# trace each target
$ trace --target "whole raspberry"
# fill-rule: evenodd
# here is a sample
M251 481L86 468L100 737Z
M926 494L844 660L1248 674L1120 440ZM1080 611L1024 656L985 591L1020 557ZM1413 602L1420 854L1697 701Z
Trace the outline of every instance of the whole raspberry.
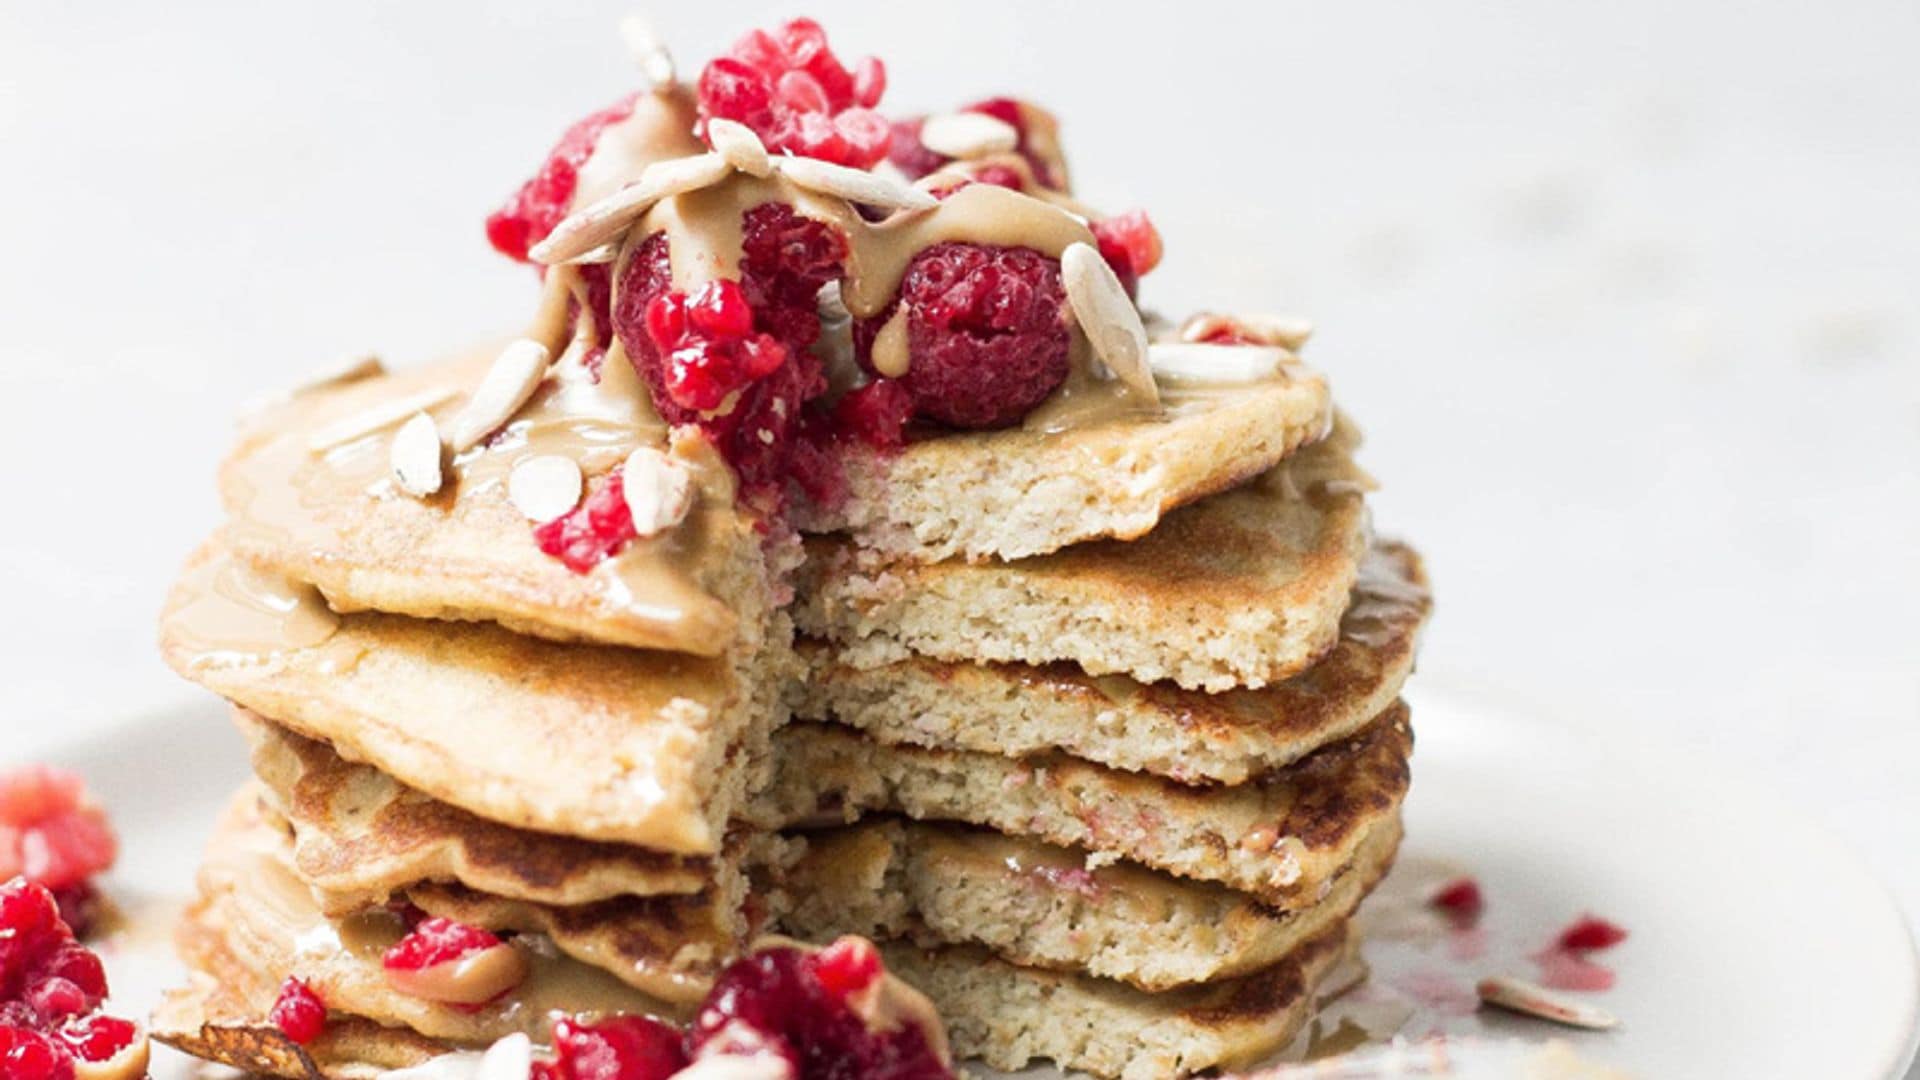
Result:
M591 155L599 136L610 126L631 117L639 94L634 93L577 121L561 136L538 171L486 220L486 233L493 248L516 260L526 263L530 248L545 238L563 218L578 185L579 171Z
M916 415L959 429L986 429L1014 425L1052 393L1068 376L1070 335L1058 262L1030 249L947 242L925 249L908 266L893 307L856 325L856 350L869 371L872 339L899 304L906 304L910 370L899 380L908 392Z
M1111 267L1130 296L1136 292L1138 279L1156 267L1162 257L1163 247L1160 235L1144 211L1137 210L1090 223L1090 230L1095 236L1100 254Z
M770 150L818 158L861 169L870 168L886 155L890 137L888 123L873 110L885 92L885 67L874 57L863 58L851 72L835 56L819 23L800 17L769 31L754 29L737 41L728 53L710 62L702 71L697 86L701 120L718 117L735 120L754 130Z

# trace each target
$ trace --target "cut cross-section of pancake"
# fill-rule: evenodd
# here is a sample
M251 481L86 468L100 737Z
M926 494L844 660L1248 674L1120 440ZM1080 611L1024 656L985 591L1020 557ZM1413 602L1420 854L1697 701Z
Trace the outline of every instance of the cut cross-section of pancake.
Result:
M1164 417L1131 417L1057 431L1021 429L946 434L913 443L898 453L849 447L844 463L850 493L840 502L801 508L800 525L809 532L847 533L858 546L896 558L927 563L949 559L1026 558L1098 538L1133 539L1149 534L1170 510L1244 482L1325 433L1332 415L1327 380L1319 374L1290 364L1285 377L1213 392L1167 392Z
M1300 946L1277 964L1245 976L1168 992L1148 993L1111 980L1012 965L979 948L950 946L927 949L896 943L881 948L889 969L929 995L945 1019L956 1055L980 1058L995 1069L1020 1070L1036 1059L1121 1080L1154 1080L1212 1069L1248 1067L1282 1048L1312 1016L1320 1000L1346 988L1361 977L1348 927L1343 923Z
M1097 854L1103 861L1120 857L1181 877L1218 882L1288 910L1316 902L1332 877L1350 863L1367 834L1392 822L1408 785L1412 736L1406 705L1397 702L1370 725L1278 772L1238 787L1195 787L1144 774L1120 772L1061 754L1016 759L993 754L883 744L839 725L802 723L786 727L775 739L776 779L750 803L749 820L773 828L853 822L865 811L895 812L915 818L966 822Z
M1329 437L1281 463L1256 481L1173 512L1150 533L1132 542L1099 541L1020 561L915 563L875 559L845 538L812 538L796 584L795 621L802 632L835 642L843 662L869 668L919 654L939 660L1075 664L1092 675L1124 674L1142 682L1169 680L1182 687L1215 691L1268 685L1301 672L1332 647L1369 538L1363 495L1371 483L1351 460L1357 437L1344 423Z
M429 1038L467 1045L484 1044L517 1032L543 1039L557 1016L597 1012L675 1015L682 1007L638 990L610 972L567 956L538 935L523 935L510 942L525 962L527 975L507 996L478 1007L449 1005L397 989L389 980L382 956L407 933L401 917L391 910L377 909L349 918L330 918L321 911L291 868L288 838L261 815L258 791L250 785L237 796L218 826L200 873L200 895L188 910L179 944L188 967L221 981L253 1017L267 1017L285 979L298 976L328 1007L387 1026L405 1027Z
M584 904L624 895L688 894L700 891L716 878L739 873L732 859L676 856L633 846L516 829L490 821L409 788L369 765L348 762L325 743L305 738L245 710L235 710L236 720L252 745L253 768L273 806L293 831L292 865L330 914L346 914L383 904L405 888L425 882L451 882L499 896L560 905Z
M1237 784L1290 763L1326 743L1347 736L1387 708L1412 670L1418 636L1430 607L1421 559L1404 544L1377 546L1363 562L1335 647L1303 674L1263 688L1208 694L1163 683L1143 684L1124 676L1090 676L1072 664L969 663L912 656L870 669L838 661L836 647L816 640L800 643L809 674L796 687L795 714L809 719L838 721L885 742L1021 756L1057 750L1115 768L1147 772L1186 782Z
M249 604L225 583L242 566L209 548L196 556L170 599L162 626L162 652L181 674L303 736L329 742L343 757L369 763L401 783L490 820L538 831L634 844L673 854L710 855L720 851L728 821L764 765L766 730L780 720L779 687L792 660L791 650L771 639L752 657L713 658L603 646L565 645L516 635L495 624L432 622L371 612L342 616L304 637L282 638L281 610Z
M976 828L932 823L877 821L810 835L806 855L788 869L756 869L756 877L771 877L769 901L784 929L803 937L823 941L844 933L930 945L982 945L1009 962L1031 967L1087 973L1155 991L1241 975L1270 965L1347 917L1388 869L1400 838L1397 825L1372 830L1320 900L1298 911L1282 912L1220 885L1176 879L1129 863L1089 866L1086 853Z
M667 445L667 433L636 390L622 391L580 378L551 374L525 408L488 441L452 457L446 487L426 499L396 491L389 456L395 427L417 411L433 416L447 432L486 371L487 352L393 375L383 375L301 394L252 419L221 471L222 496L231 517L221 537L237 557L287 578L315 585L339 611L370 609L430 618L491 620L540 636L716 655L757 634L772 601L764 528L734 501L732 474L712 453L687 457L700 488L691 512L680 526L631 544L583 574L537 546L532 522L510 500L506 481L518 462L541 454L574 457L593 484L639 446Z

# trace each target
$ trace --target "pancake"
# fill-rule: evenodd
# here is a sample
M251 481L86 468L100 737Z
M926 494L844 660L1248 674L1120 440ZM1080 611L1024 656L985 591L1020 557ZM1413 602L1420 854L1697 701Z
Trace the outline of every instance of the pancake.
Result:
M237 556L263 569L318 588L336 610L377 610L428 618L499 621L531 635L717 655L756 633L772 603L760 523L734 505L732 476L711 452L690 455L701 490L687 521L580 575L537 548L531 523L507 498L505 481L513 465L529 455L560 452L576 458L591 478L612 469L636 446L666 444L666 429L651 413L638 386L599 386L559 364L532 401L493 439L452 459L447 488L423 500L395 490L388 461L393 429L415 411L426 411L447 432L494 357L487 349L423 368L307 391L252 419L221 469L221 493L230 518L221 539ZM389 409L390 423L331 446L329 434L365 427Z
M1280 962L1246 977L1152 995L1110 980L1014 966L975 947L925 949L894 943L881 948L887 967L929 996L945 1019L956 1056L980 1059L996 1069L1017 1070L1038 1059L1051 1060L1063 1067L1126 1080L1158 1080L1208 1069L1246 1067L1281 1049L1314 1013L1318 1001L1358 980L1351 958L1357 948L1344 923L1301 946Z
M305 1047L292 1042L253 1005L235 992L231 984L212 972L233 972L238 966L232 959L215 957L216 946L195 950L209 961L208 970L191 972L188 985L167 992L148 1020L151 1038L193 1057L234 1068L250 1076L271 1076L294 1080L379 1080L387 1071L419 1065L447 1051L445 1045L403 1028L384 1027L360 1017L334 1012L321 1034Z
M638 847L514 829L476 816L409 788L371 766L347 762L323 742L307 739L244 710L235 710L236 720L252 746L252 765L275 811L292 828L292 865L330 914L346 914L383 904L411 885L434 882L455 883L505 898L577 906L622 895L644 896L697 893L720 875L739 876L734 860L670 855Z
M1163 419L1119 419L1048 434L1024 429L940 434L891 453L854 446L842 450L848 495L829 505L800 507L797 520L805 532L846 534L860 547L901 560L936 562L948 559L1023 559L1099 538L1136 539L1153 531L1168 511L1246 481L1326 432L1332 414L1326 377L1293 364L1285 377L1213 392L1183 392L1162 388L1168 408Z
M1090 676L1071 664L968 663L913 656L869 669L840 661L833 646L813 640L800 643L809 674L796 686L795 715L846 724L883 742L1021 756L1057 750L1118 769L1151 773L1187 783L1238 784L1281 767L1362 726L1392 703L1413 668L1417 639L1431 606L1422 562L1410 547L1388 543L1375 546L1362 564L1335 647L1300 676L1262 688L1207 694L1162 683L1142 684L1122 676Z
M1369 832L1391 823L1408 786L1412 736L1405 704L1396 702L1370 725L1278 772L1239 787L1189 787L1159 777L1115 771L1059 753L1015 759L997 755L882 744L836 724L797 723L775 737L775 780L749 804L749 821L769 829L851 823L867 811L899 813L913 818L964 822L1095 854L1099 863L1123 858L1183 878L1217 882L1289 911L1316 902L1335 874L1349 863Z
M349 760L366 762L414 789L487 819L531 830L632 844L672 854L711 855L720 851L728 821L761 768L766 728L779 721L779 683L792 662L790 650L771 641L754 657L712 658L603 646L569 646L521 636L490 623L441 623L373 613L347 615L308 637L286 638L248 623L262 617L229 595L221 576L234 564L210 547L196 554L170 598L162 623L162 650L170 665L190 679L308 738L326 741Z
M822 941L850 932L878 940L907 940L923 946L980 944L1004 960L1027 967L1080 971L1154 992L1246 974L1277 962L1303 943L1344 920L1385 873L1399 842L1398 822L1370 831L1351 865L1336 873L1324 898L1297 912L1281 912L1217 884L1183 881L1127 863L1088 867L1085 853L975 828L888 820L811 835L806 855L768 885L780 925L797 936Z
M1344 424L1333 435L1288 459L1256 481L1174 512L1149 534L1132 542L1098 541L1019 561L918 563L876 559L846 538L811 538L796 583L795 621L801 632L836 643L841 662L871 668L917 655L964 662L1073 663L1092 675L1124 674L1144 683L1170 680L1183 688L1214 691L1263 686L1297 675L1332 647L1369 538L1363 492L1371 483L1350 459L1358 436Z
M381 957L405 932L398 917L384 908L346 919L330 919L322 913L291 869L288 840L261 815L258 789L251 784L237 795L218 825L199 878L200 894L188 910L178 944L187 967L220 980L247 1016L266 1017L285 977L303 978L328 1006L386 1027L404 1027L432 1039L463 1045L486 1044L518 1031L543 1040L555 1016L590 1010L672 1016L686 1009L642 992L609 972L568 957L539 935L524 935L512 941L529 962L529 976L506 998L469 1011L398 992L387 983Z

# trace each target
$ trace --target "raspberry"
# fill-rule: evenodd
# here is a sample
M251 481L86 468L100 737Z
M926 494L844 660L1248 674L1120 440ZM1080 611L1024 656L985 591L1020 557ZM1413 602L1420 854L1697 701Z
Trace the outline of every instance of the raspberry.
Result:
M55 1037L82 1061L91 1062L107 1061L131 1044L138 1035L138 1028L130 1021L104 1016L92 1016L69 1021L55 1032Z
M1003 427L1016 423L1060 386L1068 374L1070 333L1064 313L1065 300L1058 263L1030 249L994 247L948 242L924 250L908 265L895 304L907 304L910 368L901 381L912 399L915 414L955 428L972 429ZM894 311L891 306L878 317L856 324L856 352L869 368L872 339Z
M103 810L91 801L79 776L60 769L35 765L0 774L0 882L20 875L69 899L66 910L78 921L75 928L84 931L92 913L90 877L110 867L117 856L117 842Z
M1628 932L1623 928L1604 919L1589 914L1583 916L1563 930L1556 940L1556 947L1570 952L1585 952L1607 949L1627 939Z
M680 1033L668 1025L645 1017L617 1016L590 1024L564 1018L554 1024L552 1040L555 1059L546 1069L551 1080L665 1080L687 1064Z
M327 1008L317 994L307 983L295 977L289 977L282 985L278 997L269 1014L270 1019L293 1043L306 1045L318 1038L323 1031L327 1020Z
M72 1054L52 1039L36 1031L17 1027L0 1026L0 1076L12 1080L73 1080L75 1069Z
M770 150L823 159L856 168L869 169L886 155L891 134L885 120L872 110L883 96L887 81L884 65L872 56L858 61L851 73L835 56L819 23L801 17L772 30L752 30L736 42L729 53L710 62L701 73L697 86L701 123L712 116L735 120L754 130Z
M904 444L904 429L913 412L913 402L910 394L898 380L880 378L848 393L835 405L834 422L839 431L871 446L883 449L896 449Z
M1444 885L1431 896L1428 903L1432 906L1440 909L1456 920L1470 923L1476 920L1484 909L1484 899L1477 881L1471 877L1461 877Z
M663 417L671 424L698 424L740 477L743 490L758 500L776 502L799 462L790 452L800 431L805 404L826 391L825 371L810 349L821 334L816 298L822 285L839 277L847 251L845 238L833 229L799 215L783 204L770 203L751 208L742 218L741 280L709 282L690 297L672 288L669 245L664 233L646 239L622 275L610 320Z
M1138 278L1151 271L1160 261L1163 251L1162 239L1144 211L1133 211L1091 223L1090 228L1098 243L1099 252L1115 272L1131 297L1136 291Z
M409 934L387 950L383 956L383 966L388 969L417 970L453 961L503 944L500 938L486 930L442 917L433 917L421 921Z
M883 970L870 942L844 938L813 957L798 949L774 947L737 961L721 972L687 1036L695 1058L715 1052L773 1052L798 1062L797 1075L808 1080L848 1080L873 1076L904 1080L952 1076L918 1026L907 1023L891 1029L873 1030L848 1000L882 976Z
M541 168L512 195L503 206L486 219L487 238L496 250L518 261L527 262L530 248L544 239L563 218L577 188L580 168L589 159L600 136L609 127L630 117L639 95L634 93L572 124L553 147Z
M75 1074L75 1059L86 1062L106 1061L132 1044L139 1033L133 1024L95 1013L108 991L104 969L97 956L75 941L70 927L61 920L54 896L44 887L18 878L0 889L0 1077L66 1080ZM17 811L20 788L14 788L10 802Z
M620 471L617 467L605 477L572 512L537 526L533 533L536 543L544 553L560 560L576 573L586 573L605 559L615 554L638 535L625 500Z

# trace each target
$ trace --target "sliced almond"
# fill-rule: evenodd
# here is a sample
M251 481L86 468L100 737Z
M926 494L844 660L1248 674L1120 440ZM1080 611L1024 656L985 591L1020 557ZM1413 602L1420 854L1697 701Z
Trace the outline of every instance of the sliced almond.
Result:
M528 253L533 261L548 265L561 264L615 239L658 201L721 182L734 168L718 153L706 153L655 162L644 169L638 181L571 214Z
M1158 403L1158 390L1147 361L1148 340L1141 316L1111 268L1093 247L1081 241L1069 245L1061 255L1062 278L1068 300L1096 355L1117 378L1149 403Z
M439 491L443 483L443 448L436 425L429 414L421 412L416 414L395 433L390 449L390 462L394 480L401 490L416 497L425 498Z
M964 111L931 116L925 120L918 135L921 143L934 152L950 158L966 160L1015 150L1019 141L1019 133L1013 126L995 117L983 113Z
M763 178L772 175L773 163L760 137L751 129L737 121L717 117L706 120L706 136L714 150L734 168L751 176Z
M563 265L595 265L611 263L617 259L621 246L617 241L608 241L567 260Z
M1618 1025L1618 1019L1610 1013L1596 1006L1555 993L1539 986L1514 977L1501 975L1484 978L1476 986L1481 1002L1523 1014L1573 1027L1599 1030L1610 1029Z
M549 350L538 342L523 338L510 343L499 355L465 406L452 422L448 442L454 453L460 453L479 443L510 420L534 393L549 368Z
M621 35L629 50L654 89L660 91L673 88L677 81L674 61L663 37L649 20L639 15L629 15L621 20L619 27Z
M778 163L778 169L794 183L806 189L883 209L928 210L938 206L938 200L931 194L895 179L872 172L854 169L813 158L799 157L782 157Z
M520 462L509 475L507 488L510 502L532 521L544 523L566 515L578 505L582 493L583 478L580 466L573 459L559 455L541 455Z
M1275 346L1190 343L1153 343L1148 346L1148 364L1157 379L1181 384L1244 385L1272 379L1281 373L1286 362L1293 358L1289 351Z
M399 424L414 414L431 408L455 396L457 391L450 387L434 387L374 405L321 427L309 436L308 449L314 452L322 452Z
M623 468L622 479L624 497L639 537L649 537L680 524L690 510L693 496L692 476L687 467L657 448L641 447L629 455Z

